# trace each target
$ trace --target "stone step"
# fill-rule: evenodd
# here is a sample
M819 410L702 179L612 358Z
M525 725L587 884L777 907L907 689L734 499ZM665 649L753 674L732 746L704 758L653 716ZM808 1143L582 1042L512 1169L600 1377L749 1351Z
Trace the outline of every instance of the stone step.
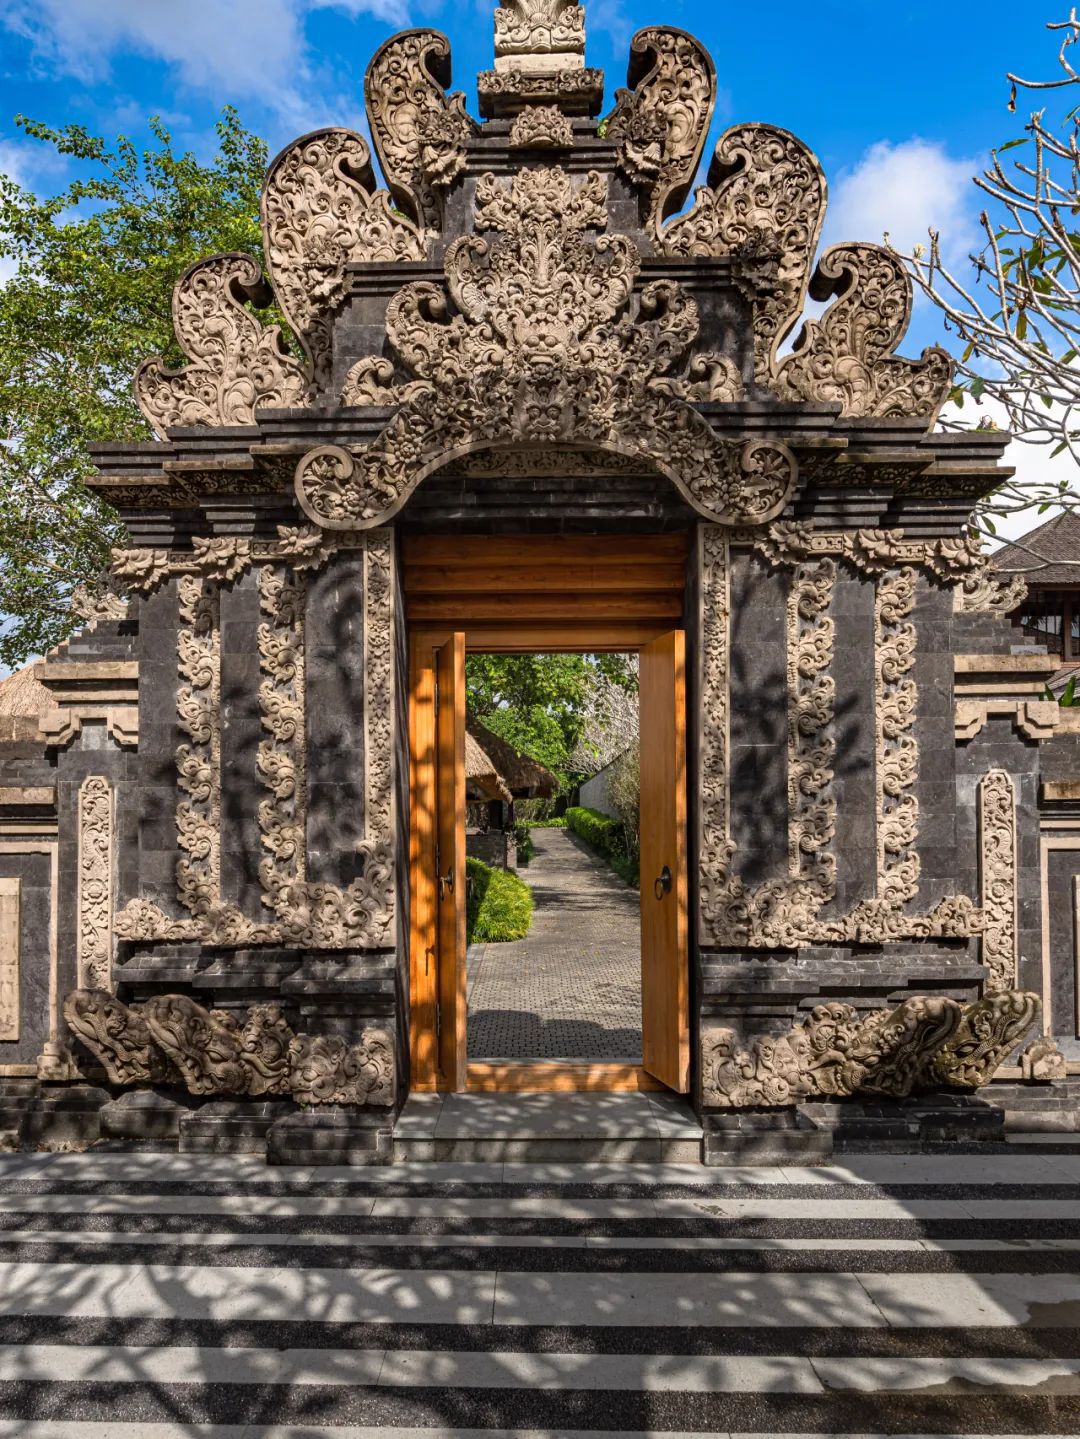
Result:
M695 1163L702 1158L702 1129L685 1098L670 1093L570 1094L485 1094L410 1095L394 1129L393 1152L394 1162L480 1162Z

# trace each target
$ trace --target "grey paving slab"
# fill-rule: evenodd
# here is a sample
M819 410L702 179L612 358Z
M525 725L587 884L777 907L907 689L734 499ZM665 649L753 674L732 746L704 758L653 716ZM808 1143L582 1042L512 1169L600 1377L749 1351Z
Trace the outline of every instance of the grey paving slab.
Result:
M424 1322L469 1324L490 1323L495 1272L370 1269L361 1270L254 1268L229 1269L168 1265L0 1264L0 1314L64 1316L73 1315L151 1318L246 1320L292 1319L300 1316L321 1322Z
M494 1312L495 1323L533 1325L684 1326L703 1325L751 1327L810 1326L883 1327L887 1321L854 1274L773 1274L729 1272L697 1274L689 1284L686 1275L674 1273L554 1273L502 1272L497 1277Z
M981 1273L977 1275L937 1274L859 1274L858 1279L890 1325L993 1326L1032 1325L1042 1327L1075 1327L1080 1325L1080 1275L1054 1274Z
M529 935L521 941L472 947L468 960L468 1054L470 1059L567 1059L641 1062L640 926L639 896L566 830L534 830L536 855L522 874L534 892L534 916Z
M925 1357L871 1358L848 1356L841 1360L814 1358L811 1365L828 1390L871 1392L925 1391L932 1388L936 1392L995 1392L1038 1387L1044 1391L1062 1394L1080 1394L1080 1358L1045 1359Z
M659 1139L660 1135L656 1112L644 1094L588 1094L448 1094L435 1125L435 1138L528 1138L573 1139L610 1137L628 1140L639 1138Z

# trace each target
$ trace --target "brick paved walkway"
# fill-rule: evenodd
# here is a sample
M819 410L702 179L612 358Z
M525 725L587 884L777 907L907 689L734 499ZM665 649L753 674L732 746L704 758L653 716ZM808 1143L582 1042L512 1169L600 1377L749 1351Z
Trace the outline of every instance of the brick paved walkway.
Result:
M521 873L534 891L535 909L531 933L523 941L471 947L468 957L468 1058L549 1058L641 1061L639 897L566 830L534 829L535 858Z

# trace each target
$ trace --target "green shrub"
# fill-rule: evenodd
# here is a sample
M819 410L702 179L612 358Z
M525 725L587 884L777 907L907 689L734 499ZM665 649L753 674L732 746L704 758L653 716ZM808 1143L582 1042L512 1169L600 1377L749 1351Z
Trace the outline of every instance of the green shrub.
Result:
M539 820L533 820L529 821L529 829L541 828L563 829L568 827L565 815Z
M535 847L530 835L530 824L522 820L516 820L512 827L511 834L516 848L517 862L519 867L526 867L535 854Z
M505 870L490 867L470 856L467 860L467 938L469 943L500 943L524 938L530 929L533 907L532 890L518 876Z

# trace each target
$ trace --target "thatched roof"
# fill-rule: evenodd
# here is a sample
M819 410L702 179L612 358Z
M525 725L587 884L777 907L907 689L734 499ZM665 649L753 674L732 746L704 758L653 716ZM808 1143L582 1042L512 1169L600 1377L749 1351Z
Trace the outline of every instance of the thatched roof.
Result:
M36 662L24 667L0 681L0 716L38 718L47 711L55 707L55 700L51 693L37 681L34 675Z
M465 775L467 784L473 786L489 799L509 802L513 798L510 791L497 771L491 759L473 735L466 729L465 742Z
M512 795L517 798L534 797L551 798L558 792L558 781L554 774L539 762L519 752L506 741L488 729L475 718L468 717L467 730L491 759Z

